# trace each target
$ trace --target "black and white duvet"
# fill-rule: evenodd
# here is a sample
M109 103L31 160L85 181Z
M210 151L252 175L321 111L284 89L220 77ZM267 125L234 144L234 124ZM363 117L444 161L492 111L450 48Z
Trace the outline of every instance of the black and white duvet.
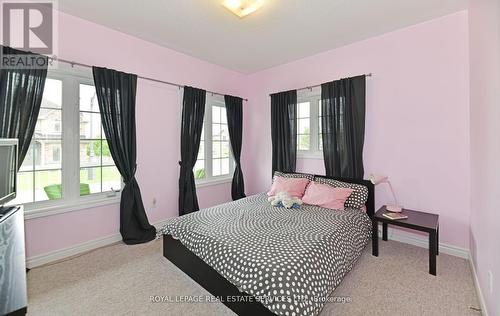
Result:
M264 193L250 197L172 219L159 230L159 234L170 234L242 291L255 296L270 310L279 315L318 315L330 294L352 268L370 238L371 222L365 211L350 209L338 211L303 204L301 209L290 209L271 207Z

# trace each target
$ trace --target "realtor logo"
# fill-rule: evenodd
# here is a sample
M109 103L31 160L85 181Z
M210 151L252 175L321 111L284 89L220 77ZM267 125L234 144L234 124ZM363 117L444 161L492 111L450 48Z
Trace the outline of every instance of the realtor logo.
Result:
M2 37L0 43L2 45L26 52L26 54L7 54L0 48L1 68L46 68L48 61L52 66L51 59L39 56L42 55L55 58L56 50L56 42L54 38L55 30L55 24L54 1L43 1L1 0L0 13L1 21L0 25L1 29L0 33Z
M53 2L10 2L2 2L2 34L3 44L20 50L29 51L41 54L53 54Z

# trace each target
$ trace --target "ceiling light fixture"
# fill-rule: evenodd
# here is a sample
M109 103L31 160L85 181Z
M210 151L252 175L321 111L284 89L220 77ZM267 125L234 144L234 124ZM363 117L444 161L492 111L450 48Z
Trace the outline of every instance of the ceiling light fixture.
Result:
M222 4L223 6L239 17L242 18L258 10L263 6L265 0L224 0Z

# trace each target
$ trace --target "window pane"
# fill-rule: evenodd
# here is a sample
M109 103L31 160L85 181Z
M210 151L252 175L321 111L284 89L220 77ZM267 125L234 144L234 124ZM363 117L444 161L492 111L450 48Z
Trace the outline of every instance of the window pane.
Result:
M53 170L51 171L41 171L35 172L35 201L54 200L62 198L61 170Z
M322 115L321 108L322 110L321 101L318 101L318 111L319 115L318 130L319 131L318 146L319 150L321 151L323 150L322 129Z
M17 193L16 198L14 201L15 204L19 204L33 202L33 191L34 187L33 180L34 182L33 176L33 172L19 172L18 174Z
M212 157L215 158L220 158L221 156L221 142L217 141L213 141L212 146Z
M310 132L310 121L307 117L307 119L299 119L298 122L298 134L309 134Z
M33 161L35 165L35 168L40 169L40 168L42 164L42 158L43 154L42 153L43 141L41 140L36 140L32 142L33 150Z
M104 165L115 165L110 151L108 142L106 140L102 140L102 149L101 147L102 163ZM119 188L114 188L117 189Z
M228 125L220 125L220 139L226 141L230 140L229 139Z
M206 175L205 170L205 166L203 158L202 160L197 160L197 161L193 170L194 172L195 179L201 179L205 178Z
M62 165L62 144L61 140L38 140L34 142L35 162L35 170L54 169L61 169Z
M213 141L216 141L221 140L221 125L219 124L213 124L212 127L212 137Z
M113 167L103 167L102 170L102 188L103 192L114 190L120 190L121 188L122 182L122 178L118 170L115 166L111 166ZM82 190L80 193L83 194Z
M80 103L79 101L80 109L82 111L86 111L99 112L99 110L95 88L94 86L90 85L80 84L79 87L80 91L79 92Z
M225 158L229 158L229 153L230 151L229 146L229 142L222 142L220 143L221 151L221 157Z
M205 145L204 141L200 141L200 145L198 153L197 159L200 160L204 159L204 153L205 155L204 149L205 151Z
M225 107L221 107L220 110L221 114L220 112L221 118L221 123L226 124L227 124L227 116L226 109Z
M54 79L47 78L45 84L42 100L41 107L52 108L61 108L62 102L62 81Z
M80 167L100 166L101 162L101 140L95 140L91 141L89 140L80 140Z
M298 149L301 150L309 150L310 148L310 136L308 135L298 135Z
M306 118L310 117L310 106L309 102L304 102L302 103L298 103L298 118Z
M101 193L101 167L96 167L94 168L80 168L80 196L87 195L91 193Z
M33 167L34 159L34 151L33 153L34 142L32 141L28 149L28 151L20 168L19 171L29 171L33 170L34 166Z
M41 108L39 114L35 128L35 131L33 137L35 139L62 139L62 126L61 119L62 111L57 109L45 109Z
M85 139L101 139L101 129L102 131L101 123L101 119L100 114L94 113L90 113L80 112L80 138Z
M229 174L229 159L227 158L223 159L221 159L221 173L225 175Z
M219 123L222 121L220 120L221 114L221 107L217 106L212 106L212 122L215 123Z
M213 159L212 166L212 172L213 176L218 176L222 174L221 171L221 159Z

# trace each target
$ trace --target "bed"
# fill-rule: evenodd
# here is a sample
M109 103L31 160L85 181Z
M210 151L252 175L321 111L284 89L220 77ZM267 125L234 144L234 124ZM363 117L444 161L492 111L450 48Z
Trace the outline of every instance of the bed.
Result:
M172 219L158 231L163 236L163 252L164 256L238 315L315 315L319 314L331 293L340 283L345 275L351 270L371 237L372 217L374 213L374 188L370 181L334 178L337 180L364 185L369 189L366 210L347 208L342 212L304 204L300 209L277 208L270 205L265 194L256 195Z

